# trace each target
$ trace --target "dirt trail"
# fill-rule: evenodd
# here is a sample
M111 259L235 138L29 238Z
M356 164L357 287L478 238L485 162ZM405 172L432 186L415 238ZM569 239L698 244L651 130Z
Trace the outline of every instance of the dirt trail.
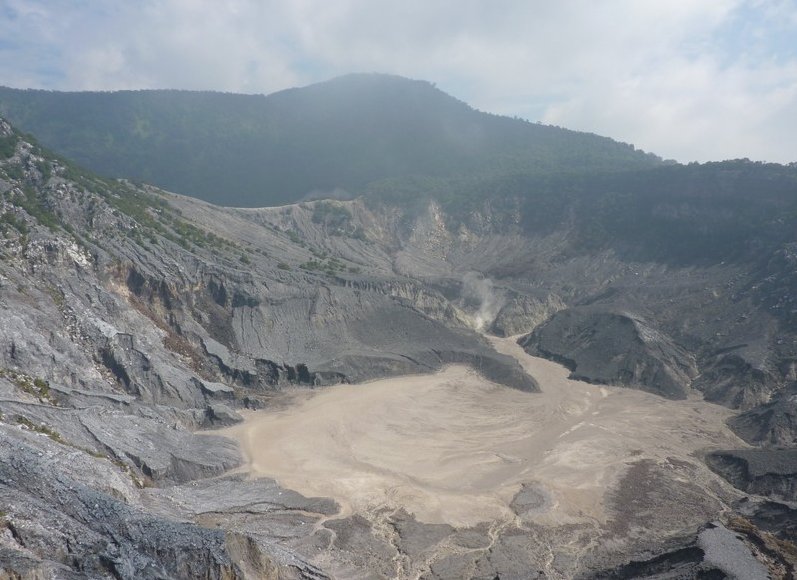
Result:
M515 357L541 385L542 394L524 393L490 383L465 366L449 366L437 374L402 377L312 391L292 391L290 406L247 414L245 423L225 431L241 443L253 474L274 477L281 485L309 496L333 497L342 505L344 514L355 512L365 514L380 508L404 507L423 522L470 526L478 522L515 518L509 504L523 482L534 482L550 496L543 509L537 510L533 519L542 525L605 520L603 498L632 460L677 458L688 459L693 451L710 446L737 447L742 443L724 426L730 410L700 401L672 401L630 389L597 386L567 379L568 370L555 363L527 355L512 339L492 339L496 350Z

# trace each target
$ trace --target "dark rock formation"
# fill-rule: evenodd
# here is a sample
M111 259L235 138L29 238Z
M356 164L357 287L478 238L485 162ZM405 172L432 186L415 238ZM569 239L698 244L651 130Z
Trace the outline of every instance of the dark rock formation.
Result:
M771 402L752 409L730 419L729 424L734 431L742 438L749 443L774 447L797 447L797 383L793 383L775 396Z
M571 369L571 377L594 383L635 387L673 399L685 399L692 378L697 374L694 358L683 348L674 343L670 337L646 323L641 317L625 312L608 312L596 306L560 310L547 322L519 341L527 352L555 360Z
M655 579L660 580L741 578L763 580L770 578L769 570L754 557L750 549L734 531L728 529L721 522L714 522L706 525L693 539L682 546L644 560L635 560L609 571L602 573L600 577L614 580L625 579Z
M797 500L797 448L789 449L749 449L711 452L706 457L706 462L710 468L720 474L736 487L748 493L791 501Z
M202 528L193 524L157 517L139 507L128 505L124 496L118 497L94 489L85 478L71 478L62 471L54 473L53 466L58 464L59 470L68 469L57 457L56 444L43 446L19 437L10 437L0 438L0 485L3 513L11 516L11 521L5 524L12 534L22 569L57 569L76 572L75 576L131 578L198 577L218 579L243 577L242 571L228 553L224 532ZM21 573L14 561L0 560L0 571ZM72 466L70 470L92 469L90 457ZM100 465L97 475L100 479L108 461L92 460Z
M490 326L490 332L498 336L512 336L529 332L566 306L558 295L549 295L542 299L523 295L514 297L503 305Z

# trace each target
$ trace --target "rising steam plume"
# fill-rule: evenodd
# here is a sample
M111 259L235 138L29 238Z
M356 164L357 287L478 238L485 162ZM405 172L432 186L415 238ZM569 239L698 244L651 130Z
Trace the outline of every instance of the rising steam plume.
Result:
M466 310L476 309L472 317L472 324L475 329L481 331L486 330L494 320L505 302L505 298L501 292L495 290L492 280L476 272L468 272L463 278L462 296Z

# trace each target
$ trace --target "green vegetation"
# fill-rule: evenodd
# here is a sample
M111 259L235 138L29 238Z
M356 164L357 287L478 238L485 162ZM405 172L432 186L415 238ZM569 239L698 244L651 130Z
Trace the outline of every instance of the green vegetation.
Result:
M45 158L37 162L37 167L45 182L55 175L72 182L78 187L103 199L120 215L126 215L137 223L126 230L125 234L139 244L157 244L158 235L188 249L193 245L210 249L237 248L235 244L211 233L202 230L180 218L164 199L126 181L102 178L40 147L32 137L25 136L26 140L32 143L34 153ZM41 224L54 231L60 228L71 234L80 243L84 243L69 224L64 224L48 206L43 194L25 182L25 174L19 164L3 164L2 169L9 178L22 182L17 194L11 198L12 203L23 209ZM27 225L10 211L0 216L0 227L11 226L23 235L29 231Z
M302 239L300 237L297 233L291 230L286 230L286 234L292 243L296 244L302 247L306 247L306 242Z
M397 206L408 223L434 199L442 206L449 226L544 235L566 226L570 233L566 250L572 254L609 250L627 259L692 265L742 259L751 252L773 252L797 227L797 168L738 160L700 165L669 164L609 139L480 113L425 83L392 77L357 75L269 97L169 91L64 94L52 92L0 89L0 103L12 121L38 134L41 140L108 174L128 175L229 205L264 205L296 200L315 190L320 196L337 188L363 195L367 204ZM183 247L225 252L245 265L252 258L239 246L185 221L163 198L131 184L98 177L62 159L37 165L43 176L59 175L102 197L108 204L137 223L123 233L141 245L165 239ZM324 200L313 203L310 218L328 234L365 239L345 201ZM51 230L60 223L52 207L34 189L25 188L13 202ZM287 228L281 232L293 243L310 250L314 256L300 267L305 270L332 273L350 269L311 246L298 232ZM28 233L23 214L11 211L0 215L0 227ZM4 163L2 169L10 177L23 170L17 163ZM61 115L63 100L70 99L70 118ZM0 149L16 146L17 135Z
M311 260L300 264L299 268L311 271L323 270L323 263L319 261L315 260Z
M57 443L68 446L88 454L98 459L104 459L109 461L121 471L131 477L134 483L140 487L143 487L143 483L136 477L129 465L107 453L78 446L64 439L62 435L46 424L38 424L23 416L19 415L15 417L16 423L33 432L45 435ZM0 510L0 526L2 526L6 514Z
M435 199L442 207L450 229L455 231L461 224L477 229L484 227L486 215L492 232L516 232L540 237L566 227L570 230L569 251L574 254L593 254L597 251L611 249L624 259L684 265L709 264L743 259L751 252L770 252L791 239L797 228L797 165L787 166L736 160L718 163L663 166L651 169L621 172L574 172L543 175L520 175L446 180L389 180L376 185L367 201L369 205L387 204L404 208L407 224L427 208L430 200Z
M364 233L360 227L351 223L353 217L351 211L344 205L340 202L332 201L317 201L313 208L312 221L317 224L323 225L325 232L329 235L345 236L362 240L366 239Z
M157 228L158 221L155 216L168 208L168 204L163 200L127 184L116 182L106 182L104 189L95 192L103 196L109 204L120 212L130 217L142 225Z
M24 235L28 233L29 230L24 220L20 218L13 212L8 211L0 215L0 231L6 232L6 226L9 226L14 229L19 233Z
M34 189L28 186L23 186L22 193L14 196L11 201L17 206L22 208L42 225L54 231L59 229L60 220L55 215L45 204Z
M63 292L59 289L49 285L45 287L45 290L49 295L52 299L54 304L60 309L58 310L63 310L65 303L65 297Z
M53 167L51 162L47 160L42 160L44 161L37 162L37 168L41 174L42 178L45 183L49 181L52 176L52 171Z
M582 169L593 171L627 170L658 165L659 160L606 138L479 112L427 83L383 75L354 75L300 89L267 96L178 91L124 91L109 93L68 93L0 88L0 108L14 125L37 136L43 144L99 174L139 180L223 205L240 206L272 206L296 201L310 195L321 198L332 192L355 195L367 192L370 184L391 178L506 175Z
M54 403L50 390L49 384L46 380L39 378L34 378L28 375L9 369L0 369L0 377L9 379L20 389L28 394L45 401Z
M0 137L0 159L7 159L13 156L15 152L16 146L18 141L18 137L15 133L10 135Z
M19 415L16 420L18 424L22 425L32 431L43 434L47 436L54 441L60 443L65 443L61 435L48 426L43 424L37 425L27 418Z
M313 223L322 224L336 228L348 223L352 216L350 211L344 206L338 202L328 201L319 201L314 204L312 218Z
M146 242L153 244L158 243L156 234L186 249L190 249L191 245L212 250L239 249L236 244L214 234L203 230L184 220L171 207L166 200L129 183L93 177L90 190L99 195L112 207L121 214L126 215L136 222L136 226L126 231L126 234L142 246ZM84 185L88 182L82 177L81 181Z
M24 169L18 164L12 163L2 165L2 169L8 179L14 181L19 181L24 179L25 175Z
M345 266L338 258L332 257L327 258L315 259L300 264L299 268L309 271L321 272L329 275L333 275L346 270Z

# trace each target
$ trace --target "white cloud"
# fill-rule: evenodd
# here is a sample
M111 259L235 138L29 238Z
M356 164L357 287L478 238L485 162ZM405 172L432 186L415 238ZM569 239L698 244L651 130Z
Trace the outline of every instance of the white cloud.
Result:
M740 157L795 161L797 94L797 9L793 0L613 0L609 2L501 0L489 3L473 0L335 0L295 0L288 2L248 0L144 0L138 1L0 0L0 53L0 83L63 89L182 88L266 93L352 71L380 71L427 79L478 108L600 133L682 161Z
M643 148L683 161L749 157L754 159L789 162L797 160L794 137L797 126L797 65L780 66L762 64L753 70L741 65L722 68L709 58L692 61L680 59L671 61L651 73L617 81L570 98L548 108L544 121L604 134L611 129L615 138L633 142Z

